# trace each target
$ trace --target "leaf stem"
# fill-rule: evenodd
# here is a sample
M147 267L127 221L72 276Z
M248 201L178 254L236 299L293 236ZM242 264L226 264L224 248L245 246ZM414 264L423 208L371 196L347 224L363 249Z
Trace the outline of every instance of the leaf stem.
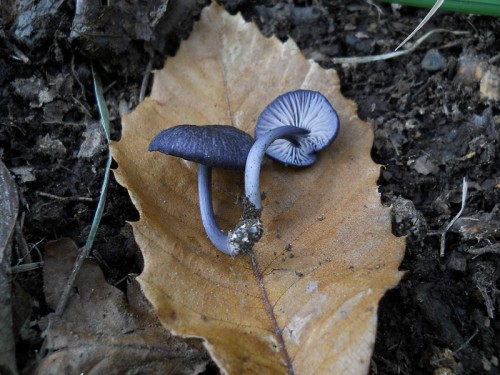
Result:
M254 275L257 280L258 280L266 310L271 320L273 327L273 331L276 337L281 350L287 371L288 375L295 375L295 374L291 358L288 352L283 338L282 331L279 326L267 293L258 264L257 263L253 249L247 253L250 258Z

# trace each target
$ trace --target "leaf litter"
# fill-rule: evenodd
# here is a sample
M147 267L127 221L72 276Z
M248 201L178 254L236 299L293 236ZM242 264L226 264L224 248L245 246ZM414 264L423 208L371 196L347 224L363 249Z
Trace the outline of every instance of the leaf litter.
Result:
M0 372L10 374L17 374L16 360L15 355L15 344L13 326L12 300L11 273L12 240L15 229L19 208L19 202L17 189L14 181L4 163L0 159L0 267Z
M292 39L282 44L277 38L264 38L255 26L213 4L204 10L189 39L182 43L176 56L168 59L164 69L156 72L151 96L124 118L122 140L111 145L113 155L119 166L115 173L117 180L126 187L140 214L140 221L132 223L136 240L144 255L145 267L138 280L143 291L154 307L162 324L174 333L186 337L201 337L214 360L225 373L360 374L368 371L375 338L378 301L387 289L397 284L402 274L397 270L404 254L405 240L392 236L389 209L382 206L376 188L380 167L371 160L370 153L373 142L373 129L356 116L356 105L341 95L337 74L305 59ZM267 103L284 92L300 88L319 91L327 97L339 114L341 126L339 137L329 150L323 152L315 166L302 170L284 167L268 160L262 168L261 186L266 196L262 218L266 232L255 248L254 257L241 256L233 259L217 252L205 235L199 215L195 164L147 152L149 141L161 130L179 124L230 124L252 134L257 117ZM242 190L242 177L236 173L215 170L213 192L214 207L218 221L226 231L237 222L240 209L237 202Z
M197 374L204 371L209 360L203 349L195 343L188 344L177 339L164 330L142 294L136 281L132 280L128 286L126 296L122 291L107 283L99 266L94 261L86 259L74 283L74 293L61 317L51 314L46 321L45 341L41 350L42 358L33 370L32 374L61 374L66 373L105 374L121 374L131 372L145 374L171 373L182 374ZM44 270L44 290L46 301L51 309L55 309L70 272L78 250L74 242L66 237L46 245Z

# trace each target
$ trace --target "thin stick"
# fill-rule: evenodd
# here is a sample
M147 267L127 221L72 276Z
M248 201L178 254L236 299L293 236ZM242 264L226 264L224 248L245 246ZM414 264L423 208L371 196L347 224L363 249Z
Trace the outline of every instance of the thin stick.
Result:
M465 177L463 179L462 196L461 207L459 211L456 216L452 219L441 234L440 249L440 257L444 257L445 251L445 237L448 230L449 230L462 214L466 204L467 193L468 189L468 183Z
M52 194L44 192L38 191L37 194L41 196L57 200L64 201L75 201L92 202L96 199L88 197L65 197Z
M12 266L10 271L12 275L13 274L25 272L28 272L37 269L42 268L44 264L44 262L33 262L35 263L30 263L15 265L17 266Z
M75 70L74 62L75 58L75 57L74 53L71 58L70 66L71 68L72 74L75 80L79 86L81 91L82 97L86 101L85 88L83 84L80 80Z
M153 65L153 54L151 51L150 55L150 59L148 63L146 68L141 85L139 97L139 102L141 102L144 100L149 81L149 77L151 74L152 69Z
M454 356L459 352L465 348L474 338L479 332L479 331L477 328L474 333L463 343L462 344L459 348L452 352L453 357ZM435 365L448 359L449 358L443 357L440 358L430 362L434 365Z
M474 255L474 258L480 255L487 254L487 253L498 254L500 255L500 242L496 244L489 245L479 248L471 249L467 250L467 253Z
M31 62L29 58L14 44L9 41L8 38L2 38L6 46L14 52L14 56L11 56L13 59L22 61L25 64L30 64ZM4 35L0 35L1 37L5 36L3 32L2 34Z

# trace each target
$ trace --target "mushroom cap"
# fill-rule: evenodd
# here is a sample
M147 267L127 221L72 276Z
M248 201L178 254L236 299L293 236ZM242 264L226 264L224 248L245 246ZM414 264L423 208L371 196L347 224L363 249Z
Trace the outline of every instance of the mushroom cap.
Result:
M249 135L241 130L231 126L225 125L207 125L203 126L189 125L179 125L164 130L157 134L151 142L149 146L149 151L158 151L168 155L175 156L211 167L233 170L244 170L248 154L254 142L253 138Z
M312 164L317 160L316 152L326 148L336 137L339 131L339 120L336 112L325 96L315 91L301 89L289 92L279 96L270 103L259 116L255 131L256 139L272 129L282 126L289 125L307 129L308 133L304 135L295 136L284 139L278 139L269 146L266 152L268 156L287 165L300 166L307 166Z

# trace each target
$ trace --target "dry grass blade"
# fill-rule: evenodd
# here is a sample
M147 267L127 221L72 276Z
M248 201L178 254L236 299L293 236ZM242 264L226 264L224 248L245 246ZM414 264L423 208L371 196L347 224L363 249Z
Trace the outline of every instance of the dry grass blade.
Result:
M376 190L379 168L369 157L373 141L372 127L357 117L355 104L341 96L337 74L305 59L294 42L262 37L255 25L245 22L241 16L232 17L219 6L214 5L204 10L189 39L182 43L176 57L168 59L164 69L156 73L151 96L124 118L122 140L112 144L112 152L119 166L115 174L119 182L126 187L141 216L140 221L133 223L135 237L144 255L145 268L139 279L142 289L155 308L162 323L178 335L202 337L211 354L224 373L360 374L367 371L374 342L378 301L387 289L395 285L401 277L398 267L404 253L404 240L391 235L389 209L382 207ZM268 160L262 168L261 185L266 194L262 219L266 232L255 248L254 255L232 258L218 252L206 237L201 222L197 197L196 166L179 159L147 152L148 144L160 130L179 124L230 124L252 134L258 116L266 104L284 92L300 88L321 91L338 111L342 128L335 143L319 157L317 164L307 169L288 168ZM240 208L236 203L243 187L241 175L216 169L213 180L214 206L218 221L225 230L233 228L239 217Z
M425 34L421 37L413 44L407 49L399 51L395 51L382 54L378 55L360 56L348 57L341 57L333 58L332 61L333 63L346 64L350 64L367 63L377 61L387 60L393 58L399 57L410 53L417 49L426 39L435 33L450 33L454 35L466 35L471 34L467 31L453 31L445 29L433 29Z
M441 234L440 241L440 257L444 257L445 253L445 248L446 234L449 230L460 217L465 209L468 189L468 183L466 178L464 176L463 181L462 188L462 192L461 207L459 211L455 216L447 225L444 229Z
M409 41L430 19L437 11L440 8L444 2L444 0L437 0L436 2L424 18L419 24L405 40L400 44L396 47L395 51L396 51Z

